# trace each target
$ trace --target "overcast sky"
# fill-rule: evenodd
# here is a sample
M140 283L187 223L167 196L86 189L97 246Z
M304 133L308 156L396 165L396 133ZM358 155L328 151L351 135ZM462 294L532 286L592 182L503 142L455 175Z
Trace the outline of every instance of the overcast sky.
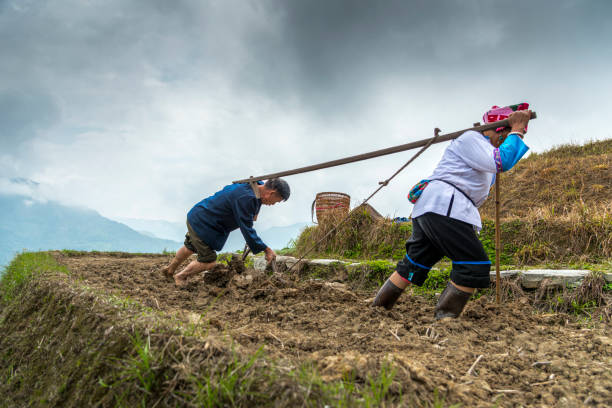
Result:
M61 0L0 0L0 192L30 193L37 198L93 208L105 216L182 221L193 204L237 179L290 169L431 137L434 126L446 133L472 126L490 106L528 102L539 115L530 125L526 141L532 152L541 152L559 144L612 138L609 121L612 111L612 2L607 0L483 1L186 0ZM257 224L264 227L290 224L310 219L310 204L319 191L341 191L351 195L353 204L365 198L412 155L413 151L287 178L293 192L288 202L264 208ZM431 173L447 143L433 146L371 201L382 214L407 217L412 209L405 195L413 184ZM39 184L15 185L14 178L29 179Z

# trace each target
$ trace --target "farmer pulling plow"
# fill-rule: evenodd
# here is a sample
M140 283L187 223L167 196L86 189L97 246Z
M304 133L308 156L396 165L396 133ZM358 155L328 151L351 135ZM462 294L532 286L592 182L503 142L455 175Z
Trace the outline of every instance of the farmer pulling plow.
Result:
M290 191L287 183L279 177L303 173L421 147L419 151L389 178L381 184L362 204L368 201L433 143L452 140L431 176L421 181L410 190L407 198L415 205L412 214L413 234L406 243L406 256L397 264L396 269L379 290L372 305L391 309L408 285L423 285L432 266L446 255L453 263L450 279L435 308L435 318L458 317L477 288L488 287L491 262L476 234L482 226L478 209L485 201L499 173L510 170L529 149L523 141L529 120L537 117L526 102L501 108L495 106L484 114L483 125L441 136L437 128L433 138L310 166L236 181L219 192L195 205L187 216L187 232L184 246L178 252L170 264L162 270L163 274L174 279L177 286L184 286L189 276L216 267L216 252L222 248L231 230L240 228L247 244L244 253L264 251L267 263L275 261L276 253L260 240L252 226L262 204L271 205L288 199ZM178 274L175 269L194 252L199 256ZM333 233L349 216L345 216L328 234ZM303 255L301 261L316 245Z
M482 133L467 131L448 146L441 160L430 177L421 181L410 190L409 200L415 204L412 214L412 235L406 243L406 255L397 265L396 270L380 289L373 304L390 310L408 285L423 285L432 266L445 256L452 260L453 264L449 282L439 299L434 312L437 319L447 317L458 317L476 289L489 287L490 261L476 233L482 226L478 209L486 200L497 173L508 171L521 159L528 149L523 140L531 114L526 103L504 108L495 108L485 113L483 120L488 123L508 118L509 126L488 130Z

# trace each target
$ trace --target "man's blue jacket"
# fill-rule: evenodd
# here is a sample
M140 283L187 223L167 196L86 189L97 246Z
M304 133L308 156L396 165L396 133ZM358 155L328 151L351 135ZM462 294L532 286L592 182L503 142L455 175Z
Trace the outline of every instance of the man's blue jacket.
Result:
M249 247L253 253L259 253L267 247L259 237L253 227L253 222L261 207L261 200L256 197L254 192L248 183L225 186L222 190L196 204L188 213L187 220L200 239L206 243L212 249L218 251L222 249L231 231L239 228Z

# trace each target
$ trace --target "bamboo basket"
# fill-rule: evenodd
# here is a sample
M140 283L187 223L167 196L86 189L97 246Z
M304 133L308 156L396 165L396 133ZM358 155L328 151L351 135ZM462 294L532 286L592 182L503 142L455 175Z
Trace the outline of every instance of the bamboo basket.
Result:
M311 218L314 223L314 215L316 210L316 223L321 223L324 219L333 214L333 215L342 216L348 214L350 207L350 196L344 193L336 192L319 192L316 196L311 206Z

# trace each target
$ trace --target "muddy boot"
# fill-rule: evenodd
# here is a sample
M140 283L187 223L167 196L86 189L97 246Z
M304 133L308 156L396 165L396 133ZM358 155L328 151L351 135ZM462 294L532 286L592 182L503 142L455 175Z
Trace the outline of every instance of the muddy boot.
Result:
M389 311L392 308L403 291L404 290L398 287L389 279L388 279L378 292L372 306L382 306Z
M440 297L434 310L434 316L436 320L447 317L456 318L460 315L465 306L471 297L472 293L465 292L458 289L449 281L445 289L440 296Z

